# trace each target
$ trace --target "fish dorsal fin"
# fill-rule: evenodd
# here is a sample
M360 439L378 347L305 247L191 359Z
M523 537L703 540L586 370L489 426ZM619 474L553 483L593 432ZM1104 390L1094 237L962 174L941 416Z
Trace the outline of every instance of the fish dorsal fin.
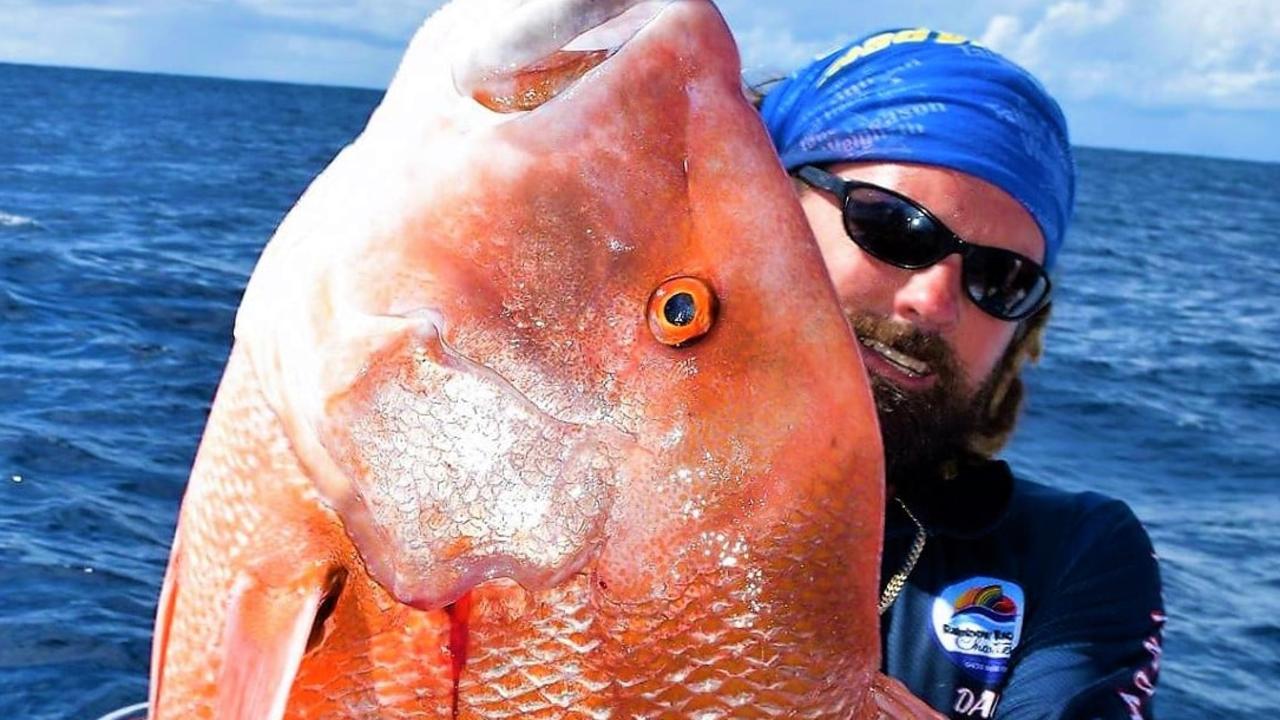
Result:
M217 710L215 717L221 720L278 720L284 716L289 695L314 626L319 608L332 588L333 568L317 563L287 582L267 584L260 578L247 574L240 576L234 586L224 631L222 664L218 682Z

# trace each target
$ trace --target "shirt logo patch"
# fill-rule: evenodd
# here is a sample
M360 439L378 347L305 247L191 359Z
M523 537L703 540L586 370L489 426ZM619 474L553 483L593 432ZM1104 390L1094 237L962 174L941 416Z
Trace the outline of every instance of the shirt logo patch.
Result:
M1020 638L1025 597L1021 587L1011 581L979 576L949 586L933 601L932 622L936 638L948 657L968 674L988 686L998 685L1008 670L1009 659Z

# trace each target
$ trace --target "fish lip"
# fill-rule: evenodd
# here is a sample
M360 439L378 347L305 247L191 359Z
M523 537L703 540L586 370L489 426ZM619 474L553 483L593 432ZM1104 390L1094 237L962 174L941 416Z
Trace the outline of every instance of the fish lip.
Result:
M664 13L677 0L634 0L623 11L599 24L582 32L559 49L561 51L610 50L613 55L638 36ZM619 32L623 39L615 42L600 42L596 36L603 35L607 38L609 32ZM622 21L630 16L642 16L630 18L631 26Z
M494 46L504 44L501 38L483 45L451 65L451 73L455 90L463 97L474 99L475 93L487 83L516 74L522 69L562 51L583 51L577 45L590 36L643 6L654 6L652 13L622 40L612 47L594 49L607 50L609 56L571 84L577 84L596 72L651 27L673 6L681 0L616 0L599 4L607 6L612 4L620 8L613 14L604 16L591 26L582 28L559 45L537 46L537 51L521 53L515 61L499 62L484 58L484 53ZM569 3L547 0L537 5L545 6L557 4L574 8L583 3L592 4L592 0L581 0ZM513 34L513 27L509 26L506 32ZM555 25L544 21L544 25ZM552 97L548 103L556 99Z

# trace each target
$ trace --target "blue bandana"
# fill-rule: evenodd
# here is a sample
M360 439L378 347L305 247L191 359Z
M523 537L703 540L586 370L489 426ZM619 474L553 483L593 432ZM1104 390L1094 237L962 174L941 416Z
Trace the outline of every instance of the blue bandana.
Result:
M764 99L761 113L785 167L852 161L894 161L942 166L973 175L999 187L1022 204L1037 222L1046 242L1045 267L1052 267L1061 246L1074 203L1075 169L1064 116L1059 106L1030 74L994 52L962 37L920 28L885 32L868 36L824 56L779 83Z

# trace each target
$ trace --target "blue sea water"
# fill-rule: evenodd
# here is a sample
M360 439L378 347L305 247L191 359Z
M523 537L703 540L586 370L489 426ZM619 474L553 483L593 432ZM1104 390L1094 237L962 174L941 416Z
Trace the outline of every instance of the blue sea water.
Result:
M0 65L0 717L89 718L145 698L152 617L183 486L227 352L234 311L260 248L308 182L361 127L380 95L371 91ZM1126 499L1146 523L1160 556L1169 618L1157 705L1160 718L1273 717L1280 704L1280 244L1280 165L1081 149L1079 210L1057 273L1056 308L1045 359L1028 374L1029 403L1009 457L1020 474L1074 489L1094 489Z

